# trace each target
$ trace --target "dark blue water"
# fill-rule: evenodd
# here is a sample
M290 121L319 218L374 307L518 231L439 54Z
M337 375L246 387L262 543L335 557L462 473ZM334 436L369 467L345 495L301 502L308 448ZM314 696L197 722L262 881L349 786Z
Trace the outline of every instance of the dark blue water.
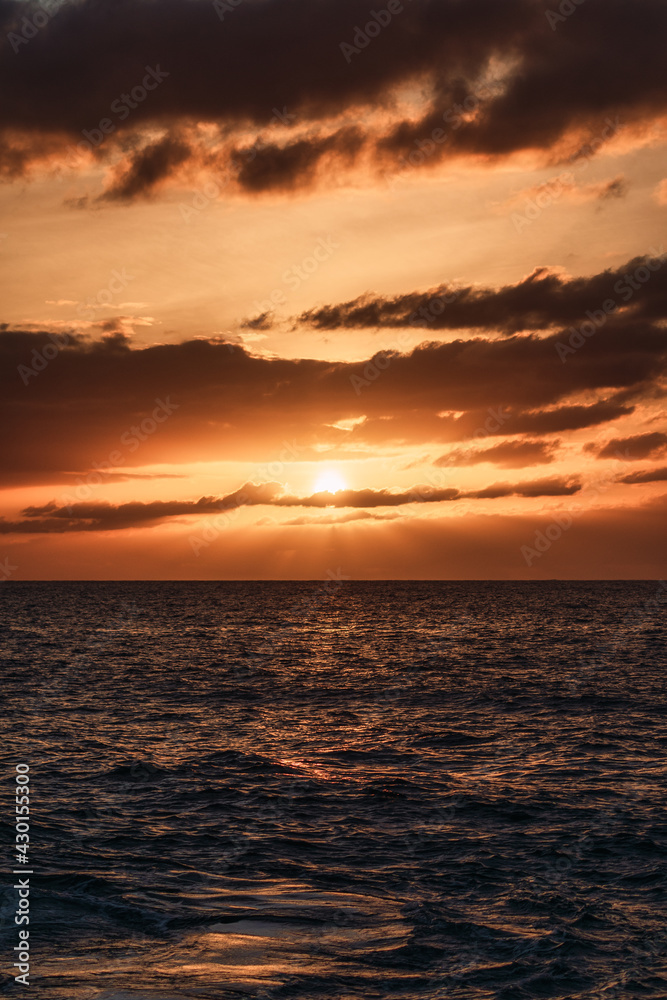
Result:
M31 782L31 986L13 982L16 893L7 874L1 894L3 994L80 1000L180 1000L184 998L397 998L664 998L667 994L667 899L665 587L652 583L346 583L325 589L322 584L130 583L6 584L2 586L2 856L8 871L13 864L15 763L29 763Z

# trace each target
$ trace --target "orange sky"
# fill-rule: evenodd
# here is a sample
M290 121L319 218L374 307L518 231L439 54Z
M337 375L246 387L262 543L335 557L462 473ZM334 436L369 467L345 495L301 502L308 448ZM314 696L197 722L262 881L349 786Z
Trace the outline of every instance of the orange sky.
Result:
M108 3L54 4L47 25L29 31L38 8L19 1L4 6L0 79L1 185L3 478L0 499L0 574L7 579L287 578L659 578L663 572L667 452L665 385L667 290L666 84L661 68L667 4L640 0L631 15L624 4L592 0L553 24L539 0L417 2L406 6L356 53L346 48L369 13L357 0L324 0L314 15L304 0L247 0L221 19L207 0L122 4L108 22ZM296 30L310 10L308 40Z

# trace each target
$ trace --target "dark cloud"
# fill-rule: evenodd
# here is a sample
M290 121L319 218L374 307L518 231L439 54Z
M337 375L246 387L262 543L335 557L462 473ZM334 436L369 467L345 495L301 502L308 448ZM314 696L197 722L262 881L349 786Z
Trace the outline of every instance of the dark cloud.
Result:
M19 522L0 521L0 533L43 533L87 530L105 530L122 529L142 524L148 525L160 522L168 518L196 515L216 514L246 506L271 504L283 488L277 483L249 484L223 497L203 497L196 501L157 501L149 503L133 502L115 505L106 502L72 503L65 507L53 501L44 505L27 507L22 513L26 520Z
M569 496L581 491L581 483L576 479L561 477L554 477L549 479L545 479L514 485L506 483L502 484L497 484L481 490L469 492L466 496L473 499L494 499L513 496L525 497L558 496Z
M416 503L438 503L469 499L494 499L514 496L530 498L573 495L581 489L580 482L557 477L519 484L498 484L481 491L463 492L454 488L436 488L426 485L418 485L406 491L383 489L342 490L335 493L325 491L303 497L283 493L279 483L248 483L233 493L220 497L203 497L196 501L177 501L133 502L115 505L105 502L77 503L60 507L54 500L44 505L27 507L23 512L24 520L15 523L0 518L0 534L32 534L116 530L159 523L169 518L220 514L246 506L365 509L398 507Z
M568 278L540 266L519 283L496 289L442 285L427 292L417 292L391 297L375 297L368 294L342 304L322 306L302 314L298 319L318 329L401 328L425 328L434 330L481 329L509 334L527 330L540 330L582 321L607 323L609 319L603 308L603 303L613 303L610 314L621 308L637 318L653 319L667 315L667 267L662 257L647 258L634 258L619 268L588 277ZM658 254L664 253L662 247L655 247Z
M435 461L435 466L446 467L450 466L457 467L475 465L486 462L507 468L521 468L537 464L547 464L553 462L560 442L550 442L535 440L529 440L517 441L509 440L487 448L474 450L458 449L452 450Z
M667 451L667 434L660 432L651 432L624 438L614 438L602 447L592 443L586 446L585 450L596 454L598 459L611 458L632 461L661 456Z
M418 485L407 491L396 491L385 489L342 490L335 493L325 491L303 498L288 495L276 498L275 505L286 507L294 506L356 508L395 507L415 503L436 503L449 502L464 498L465 494L455 488L437 488L426 485Z
M188 145L177 138L167 136L145 147L132 156L130 164L124 165L121 173L101 197L101 200L112 201L129 201L139 196L149 196L161 180L169 176L175 168L189 158L191 151Z
M240 324L242 329L263 330L271 329L273 326L273 314L267 311L253 318L243 320Z
M329 136L347 128L364 130L365 142L347 140L350 158L369 149L377 164L400 167L401 159L427 168L447 156L462 154L502 157L519 150L554 151L564 137L584 134L581 156L589 154L607 119L627 125L664 113L667 105L663 44L667 29L667 8L662 0L588 0L555 31L548 22L549 0L413 0L367 43L357 31L374 19L366 0L247 0L219 17L211 0L87 0L64 4L30 39L21 41L25 23L39 8L37 4L1 0L0 17L3 58L0 76L0 128L5 130L4 170L19 174L31 157L42 155L53 138L70 145L107 118L113 127L99 143L108 149L129 131L202 122L216 124L225 137L250 125L265 126L277 109L288 108L284 140L241 167L241 184L252 192L309 182L331 139L307 126L340 122ZM402 119L395 94L408 84L426 96L418 119ZM148 66L168 75L152 90L142 86ZM495 86L487 82L500 66L505 74ZM384 110L374 125L371 112ZM129 176L143 169L135 162ZM346 55L341 45L356 45Z
M664 577L667 516L667 495L633 506L584 508L583 497L559 503L561 525L567 522L567 509L577 514L558 537L552 510L527 510L510 514L489 503L466 511L465 516L433 517L400 516L383 526L362 521L354 527L353 544L348 533L325 530L327 544L322 547L317 525L288 526L268 523L260 530L223 530L194 557L187 535L193 526L183 527L170 544L147 532L139 539L136 532L100 532L94 540L85 532L64 535L3 537L3 552L17 568L14 579L116 579L130 565L135 579L154 579L157 573L167 579L282 579L285 561L297 547L301 555L295 575L301 580L328 580L329 570L341 567L344 574L356 580L510 580L545 580L544 599L562 600L563 590L558 581L601 579L655 581L646 583L634 606L643 613L645 601L659 594L664 610L664 584L659 591L657 581ZM654 605L656 626L665 612Z
M635 408L616 401L612 400L588 405L575 405L556 407L549 410L520 413L510 422L507 429L515 433L546 433L579 430L605 423L633 413Z
M620 175L604 184L598 194L598 200L603 201L624 198L627 194L629 190L629 186L627 181L624 176Z
M366 362L351 363L259 357L217 339L135 348L119 333L94 342L79 335L0 330L0 419L14 431L0 440L0 461L4 483L33 482L36 470L63 482L62 474L107 462L113 469L214 460L276 461L288 442L297 442L300 460L321 457L322 444L347 450L404 443L458 442L477 437L531 435L594 425L632 411L631 397L640 400L666 375L667 331L661 324L612 320L562 365L556 351L560 334L491 340L477 337L443 344L425 344L408 354L385 352ZM349 432L331 425L353 417L361 421ZM572 400L583 394L598 400L586 406Z
M661 467L652 469L639 471L620 478L618 481L625 484L642 484L667 481L667 467Z
M349 164L365 143L361 129L349 127L327 136L302 138L282 146L275 144L266 144L258 148L247 148L236 151L232 156L232 163L236 168L236 180L245 191L258 192L269 190L292 190L311 183L323 159L327 158L330 169L333 161L338 160Z

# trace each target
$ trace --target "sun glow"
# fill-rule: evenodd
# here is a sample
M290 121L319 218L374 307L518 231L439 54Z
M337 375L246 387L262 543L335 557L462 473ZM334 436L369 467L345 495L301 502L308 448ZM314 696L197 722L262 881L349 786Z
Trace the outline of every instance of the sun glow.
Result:
M336 470L330 469L325 469L318 477L313 488L315 493L326 492L335 493L348 487L342 476Z

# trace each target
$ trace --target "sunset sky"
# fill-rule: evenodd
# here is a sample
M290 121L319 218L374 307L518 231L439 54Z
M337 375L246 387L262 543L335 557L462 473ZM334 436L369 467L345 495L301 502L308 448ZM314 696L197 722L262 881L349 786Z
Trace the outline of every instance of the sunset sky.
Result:
M39 4L0 0L0 196L2 440L0 579L443 579L658 578L663 577L667 504L667 97L665 0L378 0L85 0Z

